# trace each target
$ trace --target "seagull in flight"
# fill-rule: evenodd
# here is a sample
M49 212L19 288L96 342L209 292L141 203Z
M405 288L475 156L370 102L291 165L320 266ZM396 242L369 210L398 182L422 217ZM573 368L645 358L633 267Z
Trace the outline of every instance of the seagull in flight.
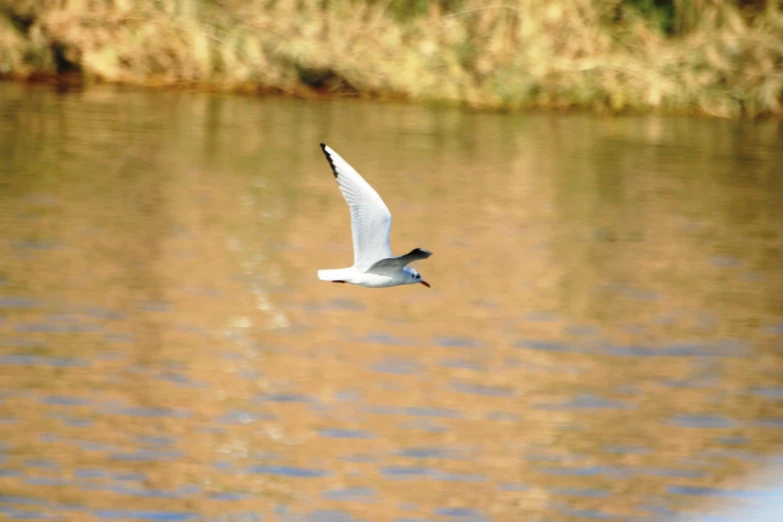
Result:
M429 288L430 284L426 282L416 270L406 265L412 262L430 257L433 253L417 247L405 255L393 257L390 246L391 214L379 195L362 177L355 169L331 148L322 143L320 145L331 167L339 188L350 208L354 253L354 265L349 268L325 270L318 270L318 279L338 283L349 283L366 287L377 288L419 283Z

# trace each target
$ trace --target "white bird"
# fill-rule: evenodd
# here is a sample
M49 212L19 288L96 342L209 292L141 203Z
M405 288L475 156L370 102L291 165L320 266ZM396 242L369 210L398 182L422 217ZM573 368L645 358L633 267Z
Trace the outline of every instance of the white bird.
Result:
M431 287L417 271L407 266L411 262L430 257L432 253L418 247L407 254L397 257L392 256L390 245L391 214L379 195L361 176L356 170L331 148L322 143L321 147L332 169L340 190L350 208L354 253L354 265L348 268L317 271L319 279L339 283L348 283L368 287L387 287L419 283Z

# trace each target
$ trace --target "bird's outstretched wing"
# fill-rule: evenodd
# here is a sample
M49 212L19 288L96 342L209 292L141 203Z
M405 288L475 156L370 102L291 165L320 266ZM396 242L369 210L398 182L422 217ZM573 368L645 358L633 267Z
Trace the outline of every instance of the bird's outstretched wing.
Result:
M350 208L354 251L354 267L362 273L379 260L392 257L389 240L392 219L389 210L377 192L363 179L359 173L338 154L322 142L321 147L332 169L340 189Z
M397 272L409 264L417 260L425 259L431 256L432 252L420 248L416 248L407 254L401 256L388 258L380 260L373 264L366 272L381 275L388 273L393 273Z

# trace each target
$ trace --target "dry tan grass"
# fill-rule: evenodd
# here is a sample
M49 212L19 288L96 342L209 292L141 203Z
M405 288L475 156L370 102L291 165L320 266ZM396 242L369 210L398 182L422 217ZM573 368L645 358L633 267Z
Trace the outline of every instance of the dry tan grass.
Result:
M0 26L0 72L23 77L42 72L78 71L83 78L122 83L156 85L202 85L220 89L272 89L295 93L319 91L408 97L412 99L463 104L475 108L514 110L529 107L587 107L612 111L635 110L695 111L727 117L780 114L783 88L783 13L773 8L749 18L730 2L718 0L679 3L698 12L698 24L688 18L689 30L676 37L664 34L653 22L619 0L560 0L549 2L510 0L491 5L477 0L464 0L456 12L446 12L434 1L426 12L400 20L390 7L393 1L309 0L171 0L4 0Z

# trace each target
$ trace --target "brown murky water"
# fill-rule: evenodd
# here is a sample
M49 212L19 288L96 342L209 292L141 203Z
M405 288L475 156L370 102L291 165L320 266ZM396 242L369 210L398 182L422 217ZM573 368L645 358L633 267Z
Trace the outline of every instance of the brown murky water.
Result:
M748 476L783 462L783 136L780 124L656 118L604 118L585 115L499 115L357 101L319 102L163 92L119 92L108 88L62 94L42 87L0 86L0 519L228 521L481 521L670 520L681 513L709 512L717 503L779 498L780 491L749 483ZM374 290L317 281L316 269L348 266L352 259L348 212L317 144L322 140L334 147L376 187L396 218L391 240L396 253L423 246L435 254L416 266L433 285Z

